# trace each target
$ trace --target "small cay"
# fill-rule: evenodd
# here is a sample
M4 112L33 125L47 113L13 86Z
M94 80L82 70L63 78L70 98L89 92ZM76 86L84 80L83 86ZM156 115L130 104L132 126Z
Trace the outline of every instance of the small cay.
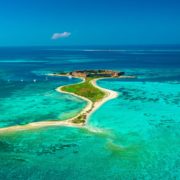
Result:
M83 99L88 103L86 107L75 117L74 117L68 121L71 123L82 125L85 125L87 121L89 116L98 108L104 103L109 100L117 97L118 96L117 92L103 88L97 86L96 82L98 79L109 78L133 78L133 76L124 76L125 72L118 72L110 70L83 70L79 71L75 71L66 73L55 73L51 75L58 76L65 76L78 78L82 78L84 80L80 83L71 85L64 86L57 89L59 92L68 93L74 95Z
M79 78L83 79L83 81L79 83L75 84L58 87L56 90L59 92L64 93L70 94L80 98L86 101L87 103L86 107L78 114L74 117L69 119L60 121L60 120L45 121L37 122L30 123L26 125L20 125L3 128L0 128L0 133L21 130L34 129L51 126L65 126L82 127L86 125L88 119L92 113L108 100L118 97L118 93L114 91L110 90L97 86L96 81L100 79L109 78L134 78L134 76L124 76L124 72L117 72L110 70L85 70L83 71L77 71L65 73L59 72L61 73L48 74L51 76L65 76L69 77Z
M105 97L108 95L106 91L101 89L97 87L95 83L97 79L98 78L94 78L86 77L88 78L84 78L82 83L71 85L61 87L57 89L58 91L66 93L69 93L87 101L87 105L77 116L70 119L70 122L83 125L86 123L86 120L91 113Z

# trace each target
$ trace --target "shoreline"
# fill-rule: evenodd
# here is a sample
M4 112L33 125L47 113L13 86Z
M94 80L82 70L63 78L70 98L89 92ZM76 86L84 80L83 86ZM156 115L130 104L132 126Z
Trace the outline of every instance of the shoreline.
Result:
M85 113L86 113L86 116L85 123L81 123L78 125L84 126L86 125L91 115L99 108L105 103L110 100L116 98L118 95L118 93L112 90L106 89L101 87L97 85L97 81L103 79L108 79L106 78L97 78L93 80L92 79L91 83L93 86L100 90L104 92L105 94L104 98L94 103L90 100L89 99L82 96L76 95L76 94L64 91L63 91L60 89L64 86L62 86L56 89L59 91L59 92L73 95L84 100L88 103L81 111L81 112L74 117L67 120L68 121L71 123L76 124L76 123L71 122L79 116ZM79 83L83 83L85 80L84 78L82 82Z
M107 78L99 78L92 80L91 83L93 86L99 89L105 93L105 97L99 101L98 101L94 103L86 97L80 96L76 94L60 90L65 86L63 86L57 87L56 90L57 91L61 93L69 94L77 97L82 99L87 102L87 105L75 116L71 118L64 120L56 120L44 121L34 122L24 125L18 125L0 128L0 134L3 133L26 130L38 129L39 128L55 126L76 127L80 128L85 127L88 121L88 120L93 113L105 103L110 100L116 98L118 95L118 93L114 91L107 89L101 87L96 84L97 81L101 79L109 79ZM85 122L83 123L75 123L72 121L82 114L86 114ZM79 83L76 84L78 84L82 83L86 80L83 78L79 78L83 80ZM54 75L57 76L62 76L60 75ZM53 74L50 75L53 76Z
M92 85L97 88L104 92L105 92L105 97L99 101L98 101L94 103L94 107L91 112L87 115L86 123L87 123L91 115L99 108L105 103L110 100L118 97L119 94L115 91L104 88L101 87L97 85L97 81L103 79L108 79L106 78L98 78L93 80L92 81Z

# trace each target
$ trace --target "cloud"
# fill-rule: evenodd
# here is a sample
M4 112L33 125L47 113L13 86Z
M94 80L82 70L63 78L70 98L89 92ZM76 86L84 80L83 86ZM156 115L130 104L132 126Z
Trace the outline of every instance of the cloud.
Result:
M67 38L72 34L69 32L64 32L62 33L54 33L51 38L51 39L56 40L62 38Z

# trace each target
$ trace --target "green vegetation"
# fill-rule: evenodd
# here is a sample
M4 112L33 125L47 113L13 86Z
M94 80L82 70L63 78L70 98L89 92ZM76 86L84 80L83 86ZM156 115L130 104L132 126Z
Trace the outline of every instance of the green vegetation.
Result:
M62 87L62 90L67 92L74 93L74 94L82 96L87 98L93 102L95 102L101 100L105 95L105 93L99 89L93 86L91 82L91 81L96 78L87 78L86 77L85 82L79 84L69 85Z
M85 123L86 115L81 115L79 116L73 120L73 123L78 124Z
M94 85L93 86L91 81L99 77L94 78L96 77L91 78L89 77L85 79L85 82L79 84L69 85L62 87L61 90L67 92L73 93L80 96L85 97L92 101L94 103L102 99L105 95L105 93L101 90L97 88ZM83 123L84 125L87 114L85 113L84 113L73 119L73 123L79 124Z

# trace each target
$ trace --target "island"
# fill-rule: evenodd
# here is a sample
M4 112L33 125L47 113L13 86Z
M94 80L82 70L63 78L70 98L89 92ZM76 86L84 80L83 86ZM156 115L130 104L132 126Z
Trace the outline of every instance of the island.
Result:
M101 79L114 78L137 78L134 76L126 76L124 72L119 72L111 70L77 70L79 71L67 72L60 72L56 73L48 74L48 76L63 76L71 78L79 78L83 80L80 83L62 86L58 87L56 90L61 93L71 94L72 95L82 99L86 101L87 105L74 117L68 119L62 120L45 120L37 122L33 122L25 125L17 125L8 127L0 128L0 133L7 132L25 130L34 129L53 126L57 126L82 127L87 127L86 125L91 114L96 110L103 104L111 99L118 97L118 93L114 91L107 89L101 87L96 84L97 80ZM90 130L93 131L93 129Z
M77 70L79 71L67 72L62 72L51 74L53 76L64 76L77 78L81 78L82 80L83 81L77 84L68 85L57 88L57 91L64 93L67 93L78 97L86 101L87 101L87 106L76 116L68 120L69 124L70 123L81 125L85 125L86 124L88 119L92 113L108 100L118 97L118 93L114 91L110 90L97 86L96 81L100 79L109 78L134 78L134 76L125 76L125 73L111 70Z

